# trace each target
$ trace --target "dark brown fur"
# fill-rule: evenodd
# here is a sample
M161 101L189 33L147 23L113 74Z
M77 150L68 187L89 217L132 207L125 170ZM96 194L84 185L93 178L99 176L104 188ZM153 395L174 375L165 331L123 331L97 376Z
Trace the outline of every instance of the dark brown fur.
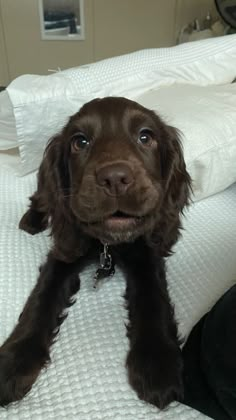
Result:
M62 131L49 141L38 175L38 189L31 198L31 206L20 221L20 228L34 235L50 226L53 242L53 246L45 264L42 268L37 283L26 304L16 327L0 350L0 401L2 405L22 398L31 387L43 366L50 360L49 350L64 318L63 312L72 302L71 298L79 288L78 273L87 262L89 257L98 257L102 242L110 244L110 251L116 262L122 266L126 275L127 287L125 296L129 317L127 332L130 342L130 349L127 359L128 378L131 384L141 398L162 408L175 399L181 399L183 393L182 376L182 361L173 309L168 294L165 273L165 257L171 254L171 248L178 238L181 226L180 215L189 198L190 178L186 170L178 134L175 129L167 125L153 112L127 99L110 97L91 101L72 117Z

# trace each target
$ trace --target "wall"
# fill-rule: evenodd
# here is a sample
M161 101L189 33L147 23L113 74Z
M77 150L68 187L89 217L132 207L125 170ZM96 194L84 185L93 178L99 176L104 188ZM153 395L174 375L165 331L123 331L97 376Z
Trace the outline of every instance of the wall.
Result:
M84 0L85 24L85 41L42 41L40 31L38 0L0 0L0 85L9 81L21 74L30 73L47 74L49 69L66 68L80 65L108 57L125 53L140 49L154 47L164 47L174 45L176 40L176 34L182 26L197 17L204 17L209 9L213 8L214 0ZM5 53L3 42L4 38L6 49ZM3 24L1 27L1 15Z
M9 71L7 63L8 63L5 46L5 41L4 36L3 25L1 15L1 3L0 5L0 86L4 86L8 83L9 77Z
M111 56L117 55L144 48L163 47L173 45L174 41L175 0L165 0L161 1L153 0L94 0L94 44L95 60Z
M93 0L85 0L84 5L86 25L85 41L41 41L38 0L1 0L2 10L2 18L4 23L4 27L9 68L9 81L21 74L30 73L47 74L49 69L56 69L58 66L63 68L75 66L84 63L93 61Z

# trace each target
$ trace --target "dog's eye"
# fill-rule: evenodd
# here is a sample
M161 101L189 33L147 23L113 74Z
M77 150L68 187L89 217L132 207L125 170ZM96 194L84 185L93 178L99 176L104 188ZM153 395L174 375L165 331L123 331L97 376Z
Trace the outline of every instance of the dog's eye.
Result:
M84 149L89 146L90 142L88 138L82 133L77 133L72 136L72 148L74 151L78 151L82 149Z
M154 135L151 129L146 128L142 128L144 129L141 129L139 134L138 141L140 143L145 146L150 146L153 140L153 137Z

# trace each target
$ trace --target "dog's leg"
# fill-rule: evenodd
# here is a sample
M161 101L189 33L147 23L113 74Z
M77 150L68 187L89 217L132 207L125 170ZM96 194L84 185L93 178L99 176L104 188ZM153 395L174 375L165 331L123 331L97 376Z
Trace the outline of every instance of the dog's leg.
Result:
M49 353L50 347L66 315L64 310L73 303L72 297L79 289L80 284L78 273L85 261L82 257L79 262L70 264L56 260L53 256L49 254L47 261L42 268L36 285L27 301L16 327L0 349L0 405L6 405L13 401L21 399L31 388L42 368L50 359Z
M129 316L129 324L127 327L128 336L130 340L130 351L127 358L127 365L130 384L136 391L141 399L145 400L161 408L163 408L175 399L181 400L183 396L182 371L182 360L177 333L177 329L174 317L174 312L169 299L166 282L164 260L159 257L155 257L152 250L140 240L132 244L122 247L122 253L121 257L123 262L127 277L127 286L126 297Z

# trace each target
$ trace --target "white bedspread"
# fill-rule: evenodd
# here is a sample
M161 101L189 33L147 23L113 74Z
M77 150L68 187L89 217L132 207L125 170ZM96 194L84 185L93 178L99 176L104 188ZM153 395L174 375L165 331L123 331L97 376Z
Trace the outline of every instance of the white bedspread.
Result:
M32 390L22 402L13 404L6 409L0 408L0 420L48 420L52 419L107 420L189 420L206 418L201 414L180 404L174 403L162 413L156 408L139 400L128 384L124 365L128 344L125 327L126 312L123 306L122 296L125 285L122 273L117 270L116 275L97 292L92 289L95 267L89 267L82 275L82 286L76 303L69 311L69 317L62 326L58 339L52 350L52 362L46 371L42 372ZM236 185L224 192L195 204L188 212L184 222L186 229L176 248L176 253L169 260L168 273L171 296L175 304L182 334L187 334L197 320L236 279ZM49 240L46 233L33 237L19 230L17 226L21 216L26 209L28 196L35 190L35 174L19 179L9 170L1 168L0 173L0 338L1 342L7 337L15 323L38 274L38 265L43 262L49 246Z

